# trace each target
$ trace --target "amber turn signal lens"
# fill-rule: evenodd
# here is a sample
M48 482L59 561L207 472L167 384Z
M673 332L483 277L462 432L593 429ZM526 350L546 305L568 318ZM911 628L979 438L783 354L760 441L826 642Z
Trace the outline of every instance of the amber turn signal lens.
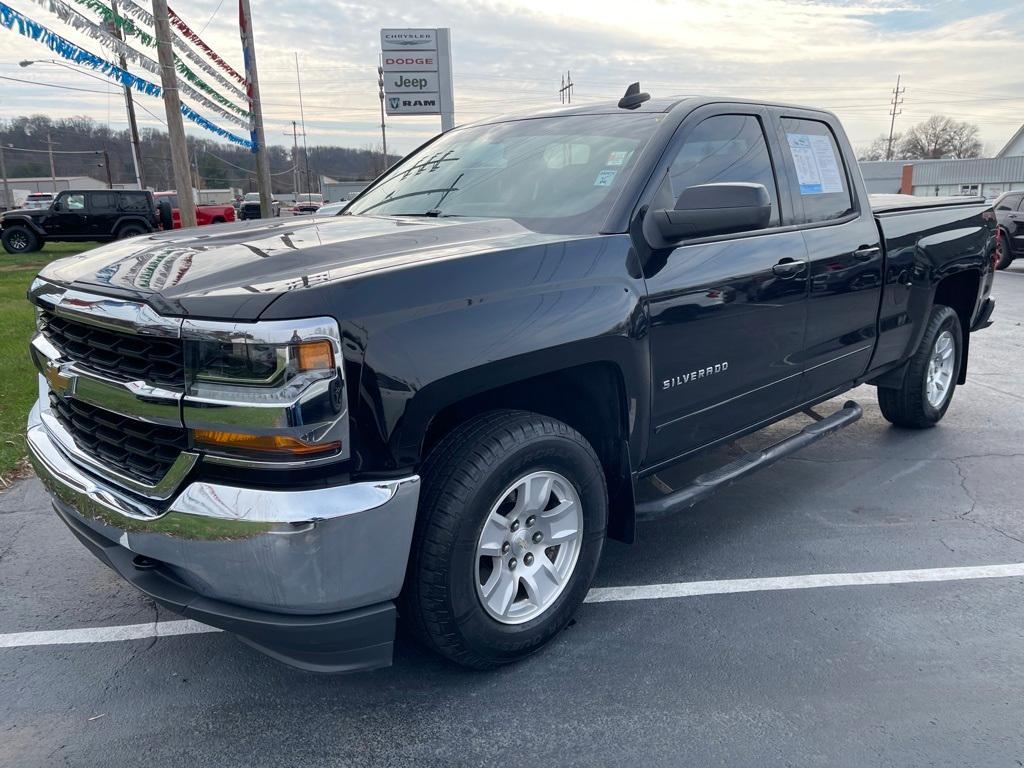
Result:
M313 445L292 437L276 435L270 436L197 429L193 433L196 444L202 447L207 447L299 456L324 453L339 450L342 445L340 441Z
M302 372L316 370L331 370L334 366L334 360L332 347L330 341L324 341L307 342L297 345L298 370Z

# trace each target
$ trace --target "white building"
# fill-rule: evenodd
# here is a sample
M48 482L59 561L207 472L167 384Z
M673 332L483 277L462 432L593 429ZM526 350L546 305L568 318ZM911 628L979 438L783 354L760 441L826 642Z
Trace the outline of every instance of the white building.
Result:
M1000 158L1018 156L1024 156L1024 125L1022 125L1003 148L996 156Z

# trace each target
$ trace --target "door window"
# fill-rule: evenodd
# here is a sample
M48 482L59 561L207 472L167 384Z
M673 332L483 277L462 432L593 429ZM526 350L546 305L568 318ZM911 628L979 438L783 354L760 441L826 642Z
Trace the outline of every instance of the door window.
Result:
M785 138L794 168L799 196L803 209L803 223L825 222L842 218L855 211L841 152L830 128L824 122L792 118L783 118L782 122Z
M761 184L767 189L772 203L772 212L769 226L777 226L780 221L777 189L772 165L762 126L758 118L751 115L720 115L705 119L693 130L679 150L669 169L669 180L673 202L687 187L712 183L745 182Z
M116 212L117 208L117 197L115 193L108 193L99 192L90 194L90 203L92 211L99 214L104 214Z
M139 212L148 212L149 208L149 202L148 195L143 192L128 192L120 194L120 210L124 211Z
M80 212L85 209L85 195L82 193L75 193L73 194L69 194L62 199L63 207L65 210L73 212L77 211Z

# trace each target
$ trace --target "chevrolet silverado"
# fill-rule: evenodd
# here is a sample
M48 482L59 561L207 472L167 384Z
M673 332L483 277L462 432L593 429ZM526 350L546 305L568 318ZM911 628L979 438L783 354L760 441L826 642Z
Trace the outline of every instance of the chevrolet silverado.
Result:
M862 408L852 401L825 416L813 408L865 382L876 386L882 415L899 428L929 428L941 421L968 369L971 333L990 324L995 230L991 209L978 199L868 198L853 152L836 117L819 109L721 98L651 99L634 85L619 102L495 119L445 132L406 156L335 216L248 221L206 232L173 231L121 241L46 266L29 290L39 323L30 349L39 371L39 398L28 419L30 456L61 520L106 564L162 606L222 629L287 664L318 671L351 671L390 664L397 618L426 645L458 663L481 669L511 662L536 651L566 626L588 592L607 536L632 542L639 521L686 509L709 493L857 420ZM801 412L814 420L790 437L674 487L651 478L709 449Z

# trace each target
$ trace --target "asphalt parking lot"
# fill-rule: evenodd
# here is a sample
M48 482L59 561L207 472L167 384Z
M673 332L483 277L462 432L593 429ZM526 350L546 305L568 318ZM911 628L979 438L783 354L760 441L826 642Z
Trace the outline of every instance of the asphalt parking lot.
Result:
M44 646L16 640L14 633L142 625L178 618L164 615L90 556L54 516L36 480L24 480L0 498L0 766L308 766L503 765L773 766L1024 766L1024 382L1024 264L1016 264L996 279L996 324L973 338L970 376L940 427L923 433L894 430L881 419L871 387L853 392L866 414L855 426L721 493L682 516L642 526L638 545L608 544L596 586L604 588L716 581L717 585L603 593L620 599L585 604L573 625L544 652L517 666L485 674L456 669L405 641L391 669L344 677L320 677L282 667L221 632ZM836 574L816 581L738 583L734 580ZM875 574L865 585L821 586L847 583L863 571Z

